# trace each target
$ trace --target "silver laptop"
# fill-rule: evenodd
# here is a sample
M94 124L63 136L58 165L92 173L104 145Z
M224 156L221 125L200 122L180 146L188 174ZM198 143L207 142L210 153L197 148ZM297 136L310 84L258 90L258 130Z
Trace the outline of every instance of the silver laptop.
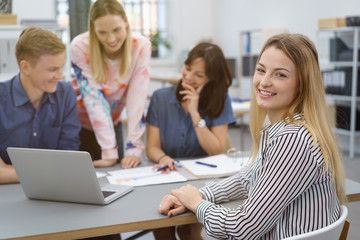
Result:
M71 202L103 205L107 204L132 191L133 186L117 185L106 185L101 187L94 168L90 154L82 151L52 150L25 148L20 148L8 147L7 151L17 174L21 185L26 196L31 199Z

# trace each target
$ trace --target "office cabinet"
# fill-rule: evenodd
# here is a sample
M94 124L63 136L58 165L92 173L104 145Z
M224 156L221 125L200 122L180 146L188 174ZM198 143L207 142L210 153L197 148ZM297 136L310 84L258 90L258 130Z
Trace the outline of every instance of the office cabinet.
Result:
M252 78L254 73L256 62L262 48L266 41L272 36L281 33L288 31L285 29L276 29L255 29L243 31L240 32L240 44L239 79L239 87L240 97L251 97Z
M319 57L320 64L322 71L324 83L327 93L327 100L331 102L335 105L337 111L336 116L337 125L334 131L341 139L345 137L345 142L339 141L341 147L349 152L350 158L353 158L355 154L359 152L360 128L360 92L359 75L360 71L359 56L359 42L360 27L346 27L342 28L318 30L317 34Z

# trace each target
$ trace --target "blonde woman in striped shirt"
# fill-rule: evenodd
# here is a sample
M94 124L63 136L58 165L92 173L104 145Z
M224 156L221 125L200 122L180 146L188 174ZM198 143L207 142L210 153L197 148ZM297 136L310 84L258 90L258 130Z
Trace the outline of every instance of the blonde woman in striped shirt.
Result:
M200 223L204 225L207 234L217 238L234 239L281 239L322 228L336 221L340 215L340 206L346 199L344 192L344 171L334 134L327 118L325 93L318 61L318 56L314 44L305 36L298 34L281 34L268 39L257 61L253 82L250 121L250 129L254 144L252 151L253 164L248 168L231 177L207 185L199 190L189 184L173 191L164 197L158 211L171 217L188 210L195 213ZM244 197L244 202L236 208L230 209L217 204ZM265 127L262 126L267 115L271 124Z

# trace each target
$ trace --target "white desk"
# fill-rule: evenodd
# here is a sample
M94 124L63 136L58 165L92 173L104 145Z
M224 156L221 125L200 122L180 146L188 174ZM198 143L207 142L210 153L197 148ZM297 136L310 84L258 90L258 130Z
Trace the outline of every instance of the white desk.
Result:
M173 189L183 186L184 182L177 183L156 185L140 187L136 187L133 191L108 205L104 206L70 203L44 201L27 199L23 192L20 184L0 185L0 239L29 239L33 240L50 239L76 239L120 233L151 229L193 223L197 222L196 216L190 212L171 218L157 212L157 208L163 196L167 194ZM202 187L207 180L191 180L187 182L198 187ZM241 201L241 200L223 205L236 207ZM183 175L194 179L186 170L181 169ZM100 183L106 181L105 177L101 179ZM109 168L102 171L114 170L114 168Z
M143 187L137 187L130 193L110 204L105 206L55 202L34 200L30 200L25 197L19 184L7 185L0 186L1 197L0 202L0 239L6 239L10 238L21 239L75 239L96 236L150 229L161 227L171 226L197 222L196 217L192 214L188 213L170 219L166 216L159 214L157 209L162 197L172 189L183 185L179 184L168 184ZM198 186L203 185L204 181L196 181L191 183Z
M141 187L137 187L130 193L108 205L104 206L32 200L26 198L19 184L4 185L0 185L0 239L30 239L34 240L49 239L75 239L143 230L193 223L197 222L195 215L190 212L171 218L158 213L157 209L162 197L173 189L183 186L185 182L179 183L156 185ZM347 180L346 192L350 201L360 201L360 183L351 180ZM188 183L198 187L202 187L207 180L190 180ZM222 205L230 207L235 207L243 201L239 200Z

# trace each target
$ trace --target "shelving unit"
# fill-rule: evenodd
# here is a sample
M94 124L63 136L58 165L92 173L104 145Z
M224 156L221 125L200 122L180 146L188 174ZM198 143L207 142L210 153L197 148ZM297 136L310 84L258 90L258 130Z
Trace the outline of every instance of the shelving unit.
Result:
M276 28L272 29L253 29L240 32L240 51L239 72L238 77L239 75L239 96L247 98L251 97L252 78L254 71L256 61L263 46L267 39L276 34L282 33L288 30L280 28L279 29Z
M16 61L15 52L15 45L18 38L22 30L29 26L9 25L0 25L0 40L8 40L8 42L5 42L5 46L0 46L0 64L4 65L0 67L0 81L8 80L18 73L18 69ZM71 79L71 74L70 51L69 44L70 46L69 31L68 27L64 27L47 25L48 26L37 26L53 32L63 41L66 46L66 62L63 70L64 80L69 82ZM3 54L6 52L11 55L9 58ZM7 59L2 60L2 58L7 58Z
M335 133L348 139L348 144L343 144L342 148L349 151L350 158L354 158L355 154L360 152L356 147L360 145L356 142L360 139L360 130L356 129L360 119L356 116L359 109L360 98L358 89L359 79L358 72L360 68L359 55L359 41L360 27L347 27L343 28L318 30L318 45L320 60L320 64L323 71L340 68L351 68L351 90L350 95L332 94L327 94L327 98L329 101L333 101L336 106L344 105L345 106L350 107L350 116L349 129L339 128L335 128ZM334 49L330 49L331 45L321 44L320 41L325 37L329 42L331 35L335 39L343 39L352 49L352 58L348 61L340 60L342 61L334 61L334 55L330 58L330 54L334 54ZM329 54L321 56L325 50L324 47L328 49ZM340 82L341 86L345 82ZM327 80L324 78L325 84Z
M263 43L259 43L261 36L261 29L254 29L240 32L240 55L239 64L238 79L239 97L251 97L251 83L253 72L254 67L254 62L257 58L260 50L259 47Z

